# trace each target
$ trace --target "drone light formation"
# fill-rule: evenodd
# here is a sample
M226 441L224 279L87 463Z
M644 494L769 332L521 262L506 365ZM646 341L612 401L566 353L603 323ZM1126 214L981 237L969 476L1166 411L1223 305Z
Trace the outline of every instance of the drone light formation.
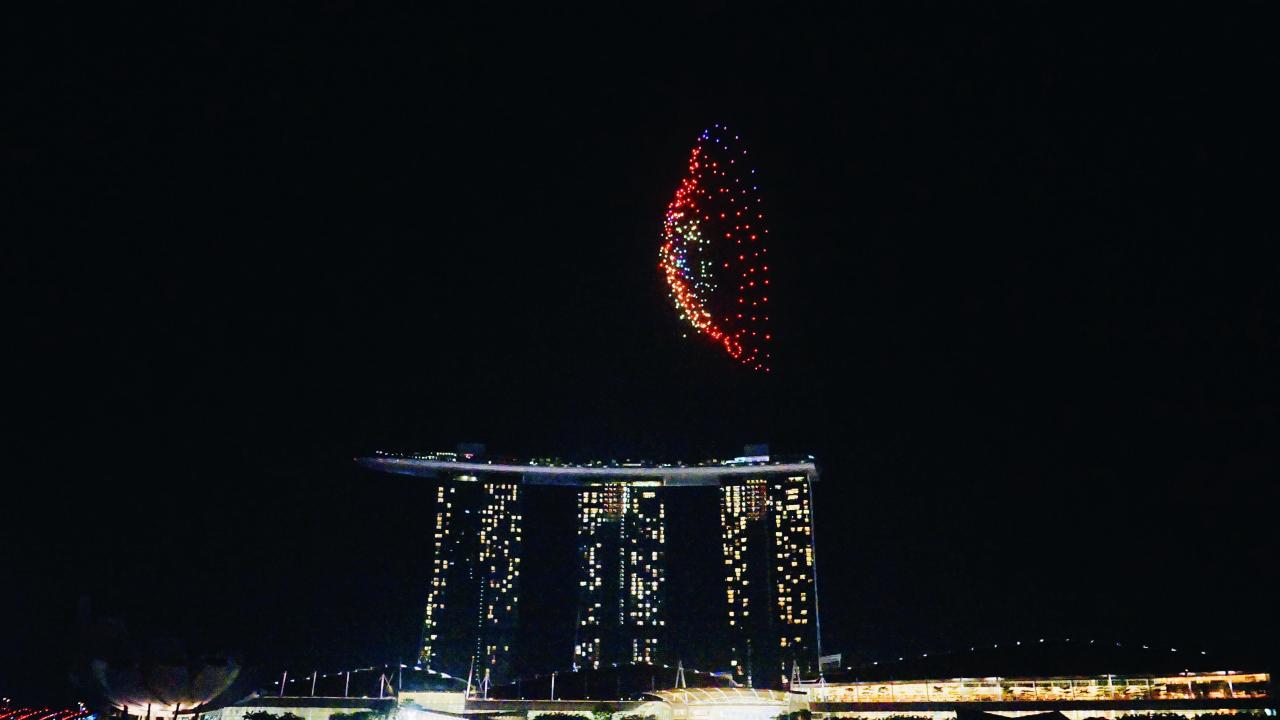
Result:
M769 270L766 226L753 170L746 163L746 151L738 146L739 137L720 124L701 132L690 156L687 176L682 180L666 212L658 262L681 320L722 348L734 359L755 371L769 372Z

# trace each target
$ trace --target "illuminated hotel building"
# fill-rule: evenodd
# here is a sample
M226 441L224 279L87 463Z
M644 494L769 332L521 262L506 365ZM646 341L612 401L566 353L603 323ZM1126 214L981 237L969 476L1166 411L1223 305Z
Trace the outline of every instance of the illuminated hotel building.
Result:
M573 667L595 668L616 663L656 663L666 623L662 612L665 578L665 511L658 482L640 481L635 483L613 482L588 486L577 493L579 593Z
M730 662L735 679L748 685L772 686L788 682L794 669L806 678L817 674L818 628L810 477L800 474L772 474L724 481L719 488L726 598L731 641Z
M432 572L423 621L418 660L423 666L439 668L464 676L473 671L479 680L488 671L495 681L509 677L518 625L521 531L520 484L510 477L483 478L473 474L458 474L436 486L436 510L432 519Z
M758 687L781 687L797 669L802 676L815 676L820 649L814 559L811 483L818 478L814 459L780 460L761 454L696 464L612 463L570 464L545 461L502 461L452 453L401 456L381 453L357 461L377 471L437 479L433 534L432 576L428 590L419 658L420 664L481 682L487 671L493 684L512 677L519 602L522 485L554 485L575 488L577 511L577 599L572 664L578 668L670 662L678 658L665 657L666 605L666 505L678 488L715 488L720 497L721 547L686 548L681 551L719 553L723 556L726 627L732 643L717 651L740 682Z

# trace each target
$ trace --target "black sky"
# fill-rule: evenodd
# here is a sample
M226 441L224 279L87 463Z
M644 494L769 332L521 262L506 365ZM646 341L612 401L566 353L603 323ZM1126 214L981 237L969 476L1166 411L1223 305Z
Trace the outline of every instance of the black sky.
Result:
M0 513L0 693L71 699L64 675L75 654L75 601L83 594L136 629L241 650L256 664L337 667L386 659L411 649L427 562L417 529L430 505L426 486L357 472L349 458L374 448L431 449L477 440L506 455L690 458L729 455L749 441L819 457L818 537L824 645L869 659L1029 636L1085 634L1204 648L1223 657L1274 658L1275 503L1280 421L1274 90L1280 58L1265 3L1125 11L1060 4L856 4L836 12L785 3L618 10L450 5L392 8L333 3L44 8L6 24L4 160L14 186L3 260L11 367L5 433L16 446ZM682 338L655 267L661 218L698 131L719 121L739 131L754 157L774 239L775 371L768 378L741 370L709 346Z

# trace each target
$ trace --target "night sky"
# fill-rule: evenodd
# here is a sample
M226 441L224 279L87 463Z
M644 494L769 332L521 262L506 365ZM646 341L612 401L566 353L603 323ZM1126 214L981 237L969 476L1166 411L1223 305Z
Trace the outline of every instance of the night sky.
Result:
M817 544L824 648L866 660L1038 636L1091 636L1203 649L1213 658L1275 659L1276 478L1280 476L1280 301L1276 222L1275 22L1261 2L1122 13L1070 3L856 4L839 15L786 3L613 10L455 3L396 9L337 3L78 7L55 4L6 24L4 166L13 181L0 264L6 296L5 500L0 506L0 693L21 700L76 700L66 675L77 654L76 603L82 595L135 632L240 652L255 667L329 670L410 656L428 578L429 483L356 470L350 458L377 448L428 450L481 441L501 455L677 459L733 456L746 442L818 457ZM718 121L738 132L752 155L772 233L773 373L752 373L681 330L656 267L662 218L698 132ZM547 492L528 549L546 588L570 582L572 563L554 558L572 533L572 510ZM548 591L524 608L528 631L545 639L530 666L564 666L562 601ZM675 512L697 535L700 499ZM696 577L696 559L672 569Z

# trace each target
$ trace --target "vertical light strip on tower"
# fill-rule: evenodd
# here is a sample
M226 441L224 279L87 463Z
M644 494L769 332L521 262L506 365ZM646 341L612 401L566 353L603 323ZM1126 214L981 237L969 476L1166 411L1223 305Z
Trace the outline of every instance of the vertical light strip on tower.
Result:
M627 634L630 641L630 662L656 664L665 624L664 607L665 557L665 506L655 484L637 483L628 488L627 511L623 521L626 529L626 543L622 549L626 564Z
M477 667L491 668L498 677L507 677L511 668L511 646L515 639L518 617L521 532L522 516L519 504L519 482L484 482L484 497L479 534L478 575L480 580L479 633Z
M775 594L775 630L780 650L780 672L785 679L793 663L798 662L807 672L816 655L816 612L810 611L817 606L814 591L814 564L809 482L805 476L774 476L770 494L774 534L775 573L773 579Z
M724 561L729 634L731 639L730 662L734 679L743 682L750 682L749 653L748 649L751 637L751 591L749 571L758 570L752 566L749 552L748 533L752 525L761 519L767 508L766 486L763 479L754 478L739 482L727 482L721 486L721 504L722 550Z
M418 662L425 667L430 667L433 659L433 646L438 637L438 630L437 626L440 621L440 613L443 609L450 559L453 555L451 551L452 500L456 487L440 485L436 489L436 514L433 528L432 561L432 576L425 609Z
M605 613L610 611L605 608L606 558L611 554L606 552L606 540L611 548L613 539L606 536L606 527L620 519L622 486L616 482L588 487L577 494L578 516L579 603L574 660L574 665L594 669L600 667Z

